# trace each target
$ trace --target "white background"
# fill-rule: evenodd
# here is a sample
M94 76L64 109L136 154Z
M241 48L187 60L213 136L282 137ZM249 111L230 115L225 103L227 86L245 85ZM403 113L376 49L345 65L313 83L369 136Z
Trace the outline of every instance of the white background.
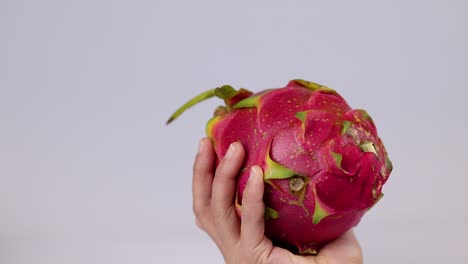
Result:
M468 28L468 1L310 1L204 1L16 0L0 0L0 264L97 263L222 263L222 257L208 237L195 227L191 206L191 168L198 141L204 134L205 123L220 102L215 99L196 106L169 127L164 125L165 120L180 105L197 93L224 84L245 87L254 91L283 86L292 78L303 78L333 87L341 93L353 107L366 109L372 115L393 162L394 171L384 189L385 196L363 219L356 231L364 252L366 263L463 263L468 257L468 208L466 156L468 128Z

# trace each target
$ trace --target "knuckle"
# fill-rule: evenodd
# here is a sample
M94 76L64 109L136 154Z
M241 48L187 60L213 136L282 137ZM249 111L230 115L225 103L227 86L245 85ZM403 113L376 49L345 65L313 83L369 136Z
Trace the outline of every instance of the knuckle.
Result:
M208 232L209 227L212 225L212 221L211 212L208 206L195 206L194 205L193 210L195 217L195 224L202 230L206 232Z
M227 176L231 174L236 174L237 172L238 166L239 166L241 162L238 158L237 155L234 155L233 158L232 158L228 160L225 158L221 159L218 166L217 166L215 171L216 175L223 175Z
M223 160L221 160L221 161L217 167L216 166L215 175L218 176L224 174L225 168L226 168L226 164L224 163L227 163ZM224 178L222 177L217 177L220 178Z
M264 211L264 209L263 204L259 203L260 202L250 203L245 203L243 202L242 210L241 213L243 218L249 219L255 217L259 214L260 211Z
M193 212L195 216L199 218L203 217L206 213L207 209L203 206L199 205L194 205L193 208Z
M206 231L205 230L204 226L203 224L198 217L195 217L195 222L196 226L202 230Z
M244 204L242 208L241 215L243 220L244 219L249 219L251 214L250 207Z
M236 211L231 208L227 208L229 209L220 209L214 210L213 214L213 218L214 218L216 222L221 223L226 221L227 220L232 218Z

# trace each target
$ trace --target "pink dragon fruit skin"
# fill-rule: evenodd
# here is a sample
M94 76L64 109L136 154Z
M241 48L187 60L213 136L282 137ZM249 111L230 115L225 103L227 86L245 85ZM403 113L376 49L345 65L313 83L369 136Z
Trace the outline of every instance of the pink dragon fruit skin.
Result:
M283 88L265 90L256 94L243 89L237 91L227 85L210 91L188 103L167 122L170 122L187 108L200 101L215 95L225 100L226 106L218 108L214 116L207 124L207 134L213 141L218 160L222 159L231 143L237 141L241 142L246 151L245 161L238 177L237 196L236 200L239 216L242 209L242 195L252 166L259 165L263 168L265 184L265 233L273 242L288 248L295 248L300 254L314 254L324 245L358 224L361 218L382 196L382 187L391 173L392 166L372 119L364 110L353 110L337 92L327 87L303 80L292 80Z

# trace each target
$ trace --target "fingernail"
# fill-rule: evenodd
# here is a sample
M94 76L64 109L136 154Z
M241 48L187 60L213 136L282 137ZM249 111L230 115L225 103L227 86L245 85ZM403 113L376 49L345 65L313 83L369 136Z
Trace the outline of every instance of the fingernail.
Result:
M252 166L254 167L251 167L250 176L253 177L251 176L256 177L254 175L258 174L257 170L258 170L256 166Z
M251 169L250 175L249 179L256 180L261 177L261 171L259 167L257 166L253 166Z
M205 143L203 142L206 140L203 139L201 140L200 140L199 144L198 153L199 153L203 152Z
M225 158L229 159L232 158L236 150L236 146L235 148L234 143L231 143L226 153Z

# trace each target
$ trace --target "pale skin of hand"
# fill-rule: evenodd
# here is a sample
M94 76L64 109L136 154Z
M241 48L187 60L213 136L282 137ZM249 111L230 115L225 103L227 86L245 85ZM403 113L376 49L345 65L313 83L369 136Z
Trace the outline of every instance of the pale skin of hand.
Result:
M237 216L235 208L235 199L236 185L235 178L242 164L245 154L244 149L240 143L236 142L231 145L226 155L221 161L218 167L214 170L216 156L211 141L207 137L201 140L199 150L196 157L193 170L193 208L197 225L209 235L219 248L227 264L277 264L301 263L318 264L359 264L363 262L361 248L351 229L339 238L323 247L316 256L302 256L296 255L285 249L275 246L264 234L265 225L264 218L264 212L265 206L263 202L264 183L262 170L258 165L251 168L250 176L243 194L242 207L242 220Z

